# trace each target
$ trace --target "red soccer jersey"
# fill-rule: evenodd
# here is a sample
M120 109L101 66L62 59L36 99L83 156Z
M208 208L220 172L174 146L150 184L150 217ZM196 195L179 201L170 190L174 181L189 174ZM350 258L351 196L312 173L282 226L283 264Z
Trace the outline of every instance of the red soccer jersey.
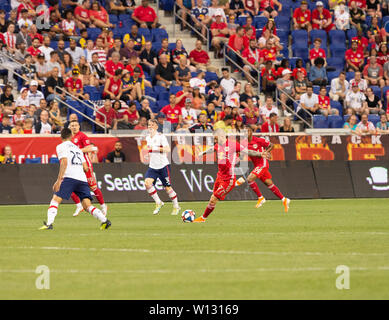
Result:
M349 0L348 3L348 5L350 5L352 1L354 1L355 2L357 7L363 9L363 10L366 9L367 3L366 5L366 0L353 0Z
M168 121L172 123L178 123L179 121L179 115L181 115L181 109L177 104L173 109L170 104L161 109L161 112L165 114Z
M261 132L279 132L279 126L276 122L274 125L270 125L270 123L269 122L265 122L262 126L261 128Z
M293 71L292 75L294 79L295 78L296 80L297 76L297 72L301 71L304 75L304 78L307 77L307 72L305 68L295 68Z
M266 76L267 80L271 81L275 81L276 77L276 73L277 74L275 69L273 68L272 68L269 70L268 70L265 68L263 68L261 73L261 77Z
M261 57L263 57L264 61L264 62L269 61L274 61L276 60L277 52L276 48L274 47L270 49L264 48L266 49L261 50Z
M104 123L105 119L103 115L102 114L106 115L107 123L108 124L111 126L113 125L113 120L116 119L117 119L117 115L114 109L112 108L108 111L103 107L99 109L99 113L96 113L96 119L103 123Z
M108 73L112 75L114 75L116 70L120 69L124 70L124 65L120 62L119 62L115 64L112 60L108 60L106 63L105 68Z
M345 58L346 60L350 60L353 64L360 65L360 63L364 61L364 55L362 50L358 50L358 48L355 52L351 49L348 49L345 54Z
M270 144L270 142L263 138L259 138L253 136L251 142L248 143L248 150L256 151L258 152L262 152L266 150L266 148L268 148ZM264 167L268 168L269 164L268 160L261 157L256 157L250 156L249 158L253 163L255 168L256 167Z
M358 42L358 49L363 51L365 49L368 47L369 43L368 39L365 37L360 37L362 38L357 37L353 37L352 40L352 41L357 40Z
M242 55L245 59L246 58L249 63L254 64L256 63L254 62L259 62L259 60L261 56L261 50L257 49L252 50L250 47L247 47L247 48L243 50Z
M312 48L309 53L309 58L310 60L315 59L319 57L324 58L326 58L326 54L324 49L320 48L317 50L314 48Z
M153 22L156 18L156 14L153 8L148 6L148 7L139 6L134 10L133 15L140 20L144 22Z
M211 25L211 30L222 30L226 28L228 28L227 24L223 22L219 23L213 22ZM219 34L215 35L217 37L226 37L228 36L222 33L220 31Z
M274 1L272 0L260 0L259 7L260 11L264 11L266 8L270 7L274 9Z
M134 70L137 66L140 70L140 76L141 78L144 74L142 66L139 64L138 63L134 69L131 65L130 63L129 65L127 65L125 69L129 71L131 76L135 75L134 74Z
M322 97L320 94L318 97L318 103L321 109L328 109L326 110L330 109L330 98L327 96Z
M119 78L115 81L113 77L112 76L109 80L109 82L108 91L112 92L114 95L118 95L119 93L120 87L122 83L121 79Z
M189 57L192 58L197 63L205 64L209 62L209 57L207 52L203 50L199 51L195 50L192 50L190 53Z
M83 87L82 82L80 78L74 79L71 77L66 80L65 85L66 88L69 88L70 91L76 92L80 92L80 91Z
M84 19L89 19L89 10L87 9L82 8L84 7L78 6L75 9L74 14L76 17L80 17Z
M389 62L389 54L384 55L382 52L379 52L377 57L377 61L382 67L388 60Z
M82 133L84 132L79 131L77 134L72 137L71 142L78 146L81 149L85 148L85 147L90 145L91 144L89 139L86 134Z
M311 20L311 14L310 10L305 10L304 12L300 9L302 8L296 8L293 14L293 18L295 18L298 24L302 24L308 22L306 21L310 22Z
M42 52L37 48L35 50L35 48L31 46L31 47L28 48L27 51L30 55L31 54L32 57L35 57L40 53Z
M238 153L244 148L240 144L235 141L227 140L225 144L221 145L217 143L214 147L217 155L218 167L217 179L224 180L230 180L235 178L234 168L239 159Z

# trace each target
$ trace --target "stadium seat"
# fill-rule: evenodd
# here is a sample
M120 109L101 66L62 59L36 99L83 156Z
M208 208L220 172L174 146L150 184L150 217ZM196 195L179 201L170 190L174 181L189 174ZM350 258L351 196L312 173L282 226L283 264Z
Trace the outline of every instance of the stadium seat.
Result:
M339 115L343 115L343 108L342 104L338 101L330 100L330 104L331 108L337 109L339 113Z
M368 117L368 121L372 122L374 125L375 127L377 123L380 122L380 116L376 114L369 114Z
M33 159L27 158L26 158L24 163L27 164L41 164L42 162L42 158L40 157L36 157L38 158L31 158Z
M354 28L350 28L352 29L348 29L347 32L346 32L349 43L350 45L351 43L352 38L353 38L357 36L357 30Z
M328 121L327 117L326 117L322 115L313 115L313 127L316 128L328 128Z
M331 72L327 72L327 77L330 84L331 82L331 81L339 76L340 71L329 71Z
M328 127L331 128L342 128L344 123L343 118L341 116L333 115L329 115L328 118Z
M87 108L83 105L80 105L78 101L72 100L66 100L66 104L67 104L78 110L82 113L85 113L85 108ZM82 115L70 108L68 108L68 116L73 113L76 113L78 117L80 123L84 121L84 117Z
M253 24L256 28L260 29L265 28L263 27L267 24L268 20L266 17L262 16L255 16L253 20Z
M341 30L330 30L328 34L329 40L330 40L330 44L342 45L345 46L346 41L345 32Z
M346 49L345 47L341 47L335 46L331 45L333 46L330 46L330 51L331 57L344 57L345 55Z
M159 98L159 94L162 92L168 92L166 88L162 86L156 85L154 86L153 87L154 91L157 95Z
M280 15L282 16L279 16L275 17L274 21L276 25L277 30L277 32L279 28L280 29L289 31L290 29L290 16Z
M160 110L165 106L169 105L169 101L164 100L160 100L156 102L158 103L157 104L158 110Z
M310 34L311 42L312 44L314 41L314 39L319 38L322 40L322 46L325 45L323 46L327 47L327 32L324 30L313 29Z
M308 35L307 31L303 30L293 30L291 34L292 36L292 49L294 44L295 47L305 47L307 50L308 46Z
M370 86L374 94L381 99L381 94L382 96L381 92L381 88L378 86Z
M90 98L90 100L94 101L101 100L101 95L98 89L94 86L84 86L84 92L89 94Z
M327 59L327 64L328 66L336 68L337 71L343 71L344 67L344 61L345 63L344 57L332 57Z
M244 26L246 23L247 17L245 16L239 16L236 20L236 21L240 26Z
M149 29L147 28L139 28L138 31L139 35L142 35L145 39L145 41L152 41L152 35Z
M90 39L94 41L95 41L100 34L101 33L101 29L97 28L87 28L87 32ZM69 47L67 46L66 45L65 43L65 46L66 47Z
M320 90L320 86L314 85L313 86L313 93L318 94L319 94Z
M277 36L280 38L280 42L287 45L288 44L289 32L290 31L286 30L277 29Z
M210 82L211 81L217 81L218 79L218 78L217 74L213 72L208 72L208 70L205 74L205 79L206 83Z
M118 16L114 14L109 14L109 19L110 23L115 24L119 23L118 22Z
M348 81L352 80L355 76L355 72L346 72L346 80Z
M169 38L168 34L165 29L157 28L151 30L152 38L152 42L159 42L159 44L162 40L163 39L167 39Z
M183 90L183 87L181 86L171 86L169 89L169 94L176 94L178 92Z
M302 59L303 59L304 63L307 63L309 59L308 58L308 50L307 46L304 48L294 48L293 51L293 55L294 57L298 57Z

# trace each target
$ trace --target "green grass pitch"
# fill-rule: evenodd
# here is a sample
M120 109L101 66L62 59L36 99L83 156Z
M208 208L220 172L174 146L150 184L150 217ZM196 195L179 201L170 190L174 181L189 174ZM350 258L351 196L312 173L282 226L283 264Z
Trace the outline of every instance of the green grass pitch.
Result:
M292 200L289 214L284 214L281 201L269 201L260 209L254 209L255 202L221 202L205 224L183 223L180 216L170 216L171 204L167 203L158 216L152 216L153 203L109 204L109 216L113 227L104 231L99 230L99 222L85 213L76 218L72 217L74 206L70 205L61 206L52 231L38 231L46 217L47 206L0 206L0 299L389 299L389 199L352 199L346 200ZM46 265L50 271L50 289L37 290L35 282L38 276L35 272L38 265ZM348 266L350 271L350 289L338 290L336 286L336 268L340 265ZM182 209L193 209L199 216L204 210L205 202L181 203Z

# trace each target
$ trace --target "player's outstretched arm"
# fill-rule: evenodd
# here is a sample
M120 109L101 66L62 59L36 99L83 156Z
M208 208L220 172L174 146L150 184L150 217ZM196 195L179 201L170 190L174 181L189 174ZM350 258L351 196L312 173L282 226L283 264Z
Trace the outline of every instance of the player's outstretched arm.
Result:
M212 147L208 148L208 149L204 151L199 153L199 157L200 157L208 153L213 153L214 151L214 147Z

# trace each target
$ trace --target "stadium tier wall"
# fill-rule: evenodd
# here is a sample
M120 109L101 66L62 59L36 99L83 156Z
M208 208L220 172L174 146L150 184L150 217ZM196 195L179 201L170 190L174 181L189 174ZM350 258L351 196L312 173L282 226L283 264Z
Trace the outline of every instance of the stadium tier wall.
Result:
M285 194L292 199L380 197L389 197L389 184L388 175L389 161L273 161L270 166L274 181ZM52 185L58 174L58 164L22 164L16 165L0 166L0 204L46 204L51 200ZM144 175L148 166L141 163L127 163L113 164L104 163L94 165L97 180L107 202L143 202L152 201L145 190L144 183ZM217 171L217 166L213 164L195 165L184 164L178 165L172 164L172 184L178 195L180 201L193 201L208 200L212 190ZM247 186L243 185L234 189L228 196L228 200L255 200L255 195ZM267 199L275 199L274 195L258 181L261 190ZM157 189L161 189L162 185L156 184ZM161 192L161 196L165 201L165 194Z

